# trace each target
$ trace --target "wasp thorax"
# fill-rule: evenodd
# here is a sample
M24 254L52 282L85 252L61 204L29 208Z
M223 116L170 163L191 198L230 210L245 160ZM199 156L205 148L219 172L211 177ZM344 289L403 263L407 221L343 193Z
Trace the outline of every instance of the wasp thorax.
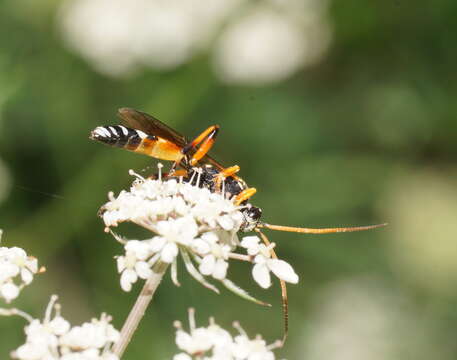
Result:
M208 188L212 192L219 193L223 193L226 198L230 199L237 195L246 188L246 184L241 179L230 176L223 178L221 176L221 172L211 165L205 164L204 166L191 168L184 179L184 182L189 182L198 186Z

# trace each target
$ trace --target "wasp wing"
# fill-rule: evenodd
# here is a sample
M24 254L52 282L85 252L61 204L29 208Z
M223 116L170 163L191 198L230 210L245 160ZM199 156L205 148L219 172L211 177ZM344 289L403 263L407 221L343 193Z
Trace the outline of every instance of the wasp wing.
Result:
M126 126L142 131L150 135L158 136L171 142L183 148L187 143L186 138L173 129L152 116L143 112L130 108L120 108L118 111L118 115Z
M184 147L188 142L186 138L175 130L152 116L143 112L130 108L120 108L118 111L118 115L126 126L142 131L148 134L158 136L172 142L180 147ZM206 155L199 161L202 163L210 163L221 171L225 167L208 155Z

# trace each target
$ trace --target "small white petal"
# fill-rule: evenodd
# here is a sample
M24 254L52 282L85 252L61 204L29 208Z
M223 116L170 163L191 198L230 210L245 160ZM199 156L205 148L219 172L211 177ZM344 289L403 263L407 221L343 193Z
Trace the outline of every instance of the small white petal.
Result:
M215 266L212 274L215 279L221 280L225 278L227 273L228 266L229 266L228 262L227 262L222 259L218 259Z
M17 247L14 247L10 248L10 250L13 255L17 259L22 258L20 259L25 260L27 257L27 255L24 249Z
M20 269L17 265L10 262L12 260L8 259L6 261L8 262L4 263L0 263L0 280L3 281L9 278L12 278L16 276L20 273Z
M187 245L191 241L198 236L198 226L194 218L190 216L187 216L182 218L178 218L175 222L174 226L179 230L179 235L178 242L183 243L181 244Z
M233 229L235 224L235 223L232 218L228 215L223 215L225 216L221 216L218 218L218 222L219 224L223 229L228 231Z
M27 342L14 351L14 357L23 360L40 360L48 356L49 356L49 350L48 345L44 342ZM51 357L46 359L52 359Z
M31 283L33 279L33 275L31 271L25 268L22 268L21 271L21 277L23 282L28 285L29 284Z
M5 302L9 302L14 299L19 295L19 287L18 287L12 283L5 283L7 284L3 284L0 288L0 295L7 301Z
M214 244L218 242L219 238L217 234L213 231L209 232L206 232L201 235L201 239L210 244Z
M192 360L192 357L185 353L180 353L178 354L177 354L173 356L173 360Z
M202 239L197 238L192 241L192 250L198 254L203 255L204 255L210 252L211 249L209 244L205 241Z
M175 341L179 349L187 351L190 347L192 342L192 338L191 335L190 335L184 331L180 330L177 330L176 335Z
M233 341L232 337L229 332L225 330L218 325L214 323L213 323L209 325L207 329L212 339L213 345L214 345L213 352L218 348L224 348L225 352L227 349L227 347L231 346Z
M249 338L245 335L239 335L235 337L234 342L232 345L232 351L236 358L239 359L248 359L248 357L251 352L251 346Z
M151 251L155 253L160 251L164 246L167 241L164 237L161 237L157 236L153 238L152 238L150 242L150 247Z
M229 232L220 230L216 232L219 239L218 242L224 244L228 245L232 250L239 246L240 244L238 237L235 231L231 231Z
M242 246L246 248L254 246L259 244L260 240L257 236L244 236L241 242L241 246Z
M242 213L240 212L236 212L231 214L232 218L236 224L237 227L239 228L244 219L244 217Z
M183 216L187 214L188 213L190 208L185 202L183 198L179 197L180 198L174 198L174 204L173 202L174 209L178 214Z
M263 255L259 254L260 255L256 255L254 259L254 263L259 264L265 264L269 259L267 258Z
M120 274L126 267L126 263L125 258L124 256L120 256L116 258L117 265L117 269Z
M36 258L30 257L29 257L26 262L25 265L32 273L37 273L38 269L38 261Z
M156 225L157 232L160 234L165 236L167 234L173 231L172 221L159 221Z
M128 292L130 291L132 287L132 283L136 282L138 277L135 271L134 271L130 269L126 269L126 270L122 272L120 281L121 285L121 287L124 291Z
M161 252L161 259L163 262L170 263L174 260L178 253L178 248L176 244L174 243L167 243L164 247Z
M299 277L294 271L291 265L286 262L282 260L274 259L269 259L267 263L271 271L279 278L287 282L296 284L297 282L298 284Z
M71 327L69 322L62 317L60 316L56 316L49 324L49 325L52 329L54 334L57 335L62 335L68 332L70 328Z
M270 272L266 264L255 264L253 267L252 271L252 275L255 281L263 288L269 288L271 285L271 281Z
M201 263L199 267L199 271L204 275L209 275L213 273L216 261L215 257L212 255L208 255L203 258Z
M188 337L186 337L181 334L182 338L179 345L178 342L178 333L176 339L177 346L186 351L190 354L202 353L208 350L212 347L213 343L212 341L211 334L206 328L198 328L191 332L193 333Z
M125 246L126 253L127 252L132 252L135 256L136 258L140 260L144 260L150 256L150 246L148 242L135 240L129 240Z
M147 279L151 276L152 272L151 268L150 268L148 263L141 261L142 262L137 262L135 266L135 270L139 277L143 279Z
M259 243L260 239L256 236L245 236L247 237L243 237L243 239L241 242L241 246L247 249L247 253L252 256L256 255L260 251L260 247Z
M272 243L271 244L267 246L264 244L260 244L259 247L259 254L260 254L266 259L270 259L272 255L271 249L272 250L276 244Z

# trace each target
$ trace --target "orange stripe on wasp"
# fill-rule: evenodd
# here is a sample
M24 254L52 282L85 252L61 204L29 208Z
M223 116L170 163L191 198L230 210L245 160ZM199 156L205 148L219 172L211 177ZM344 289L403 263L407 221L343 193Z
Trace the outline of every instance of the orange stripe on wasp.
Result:
M273 230L311 234L323 234L369 230L387 225L386 224L352 227L324 228L311 228L293 227L269 224L261 221L262 210L248 202L255 193L257 189L248 187L245 181L236 175L240 169L238 165L225 167L211 157L208 153L214 143L219 131L219 125L210 126L193 140L189 141L175 130L148 114L129 108L122 108L117 111L124 125L100 126L93 130L89 138L111 146L122 148L163 160L174 161L167 177L183 177L184 181L191 181L197 173L200 179L199 186L207 187L212 192L223 192L238 205L244 206L241 210L244 219L240 229L245 232L254 231L258 233L265 244L269 245L269 240L261 230L263 228ZM288 331L288 301L286 285L284 281L280 280L284 321L284 333L283 342L286 338ZM271 249L272 257L277 258L276 253Z

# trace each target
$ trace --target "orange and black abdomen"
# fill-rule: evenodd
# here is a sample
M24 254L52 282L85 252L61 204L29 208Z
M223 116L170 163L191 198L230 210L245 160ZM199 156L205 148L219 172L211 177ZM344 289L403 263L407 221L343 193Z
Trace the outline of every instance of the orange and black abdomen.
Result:
M164 160L179 161L184 157L183 153L181 151L181 147L170 141L154 135L149 135L139 130L129 128L119 125L113 126L100 126L94 129L91 133L90 138L110 146L118 147Z

